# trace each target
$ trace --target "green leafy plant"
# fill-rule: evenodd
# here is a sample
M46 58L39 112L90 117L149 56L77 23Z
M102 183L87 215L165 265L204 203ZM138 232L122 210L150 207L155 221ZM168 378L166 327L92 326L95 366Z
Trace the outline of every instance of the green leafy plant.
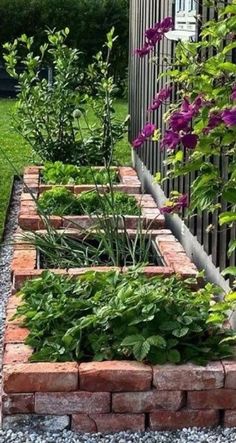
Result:
M61 216L70 215L81 215L88 214L86 215L102 214L105 210L107 214L115 212L116 214L123 215L140 215L141 211L137 204L137 201L134 196L121 192L114 192L114 194L109 193L99 193L99 191L92 191L84 192L78 195L77 195L63 187L56 187L47 191L46 191L39 196L38 204L45 214L50 215L57 215Z
M57 161L54 163L46 162L42 171L42 179L44 183L58 185L77 184L101 184L106 185L110 179L112 183L116 183L119 179L117 170L109 169L109 177L107 169L95 169L88 166L77 167L77 166Z
M132 359L158 364L169 362L177 364L192 361L203 364L211 360L232 356L231 344L235 339L235 334L224 326L228 316L228 310L235 308L236 294L228 294L223 302L216 302L215 297L219 290L209 284L196 292L192 292L191 287L193 281L185 282L175 277L162 279L161 277L147 278L137 270L130 273L123 274L119 272L99 273L89 272L77 279L46 272L39 278L27 281L19 294L23 303L17 308L17 316L24 317L23 325L31 331L25 342L36 350L30 360L35 361L81 361L123 359Z
M52 30L47 31L47 40L40 48L39 53L34 53L34 38L24 34L13 42L4 44L4 56L7 72L17 81L19 90L17 108L14 117L14 127L29 143L37 154L44 160L53 162L59 161L81 165L101 165L112 162L115 143L122 138L127 129L127 119L123 122L116 119L113 104L113 98L116 89L113 77L110 73L110 59L114 42L118 39L114 35L114 27L107 35L107 40L99 53L95 58L96 62L89 67L90 76L96 91L94 99L80 88L80 80L81 74L79 66L81 54L77 49L73 49L66 45L66 40L70 30L66 28L59 31ZM52 67L52 80L42 78L41 71L44 66ZM88 116L88 109L91 105L97 118L97 124L90 124Z
M236 0L223 2L216 0L201 2L213 8L212 19L199 26L201 30L198 41L192 42L185 42L181 41L176 45L174 60L166 60L166 68L159 77L159 82L163 76L167 76L168 82L164 89L160 89L149 109L154 112L171 97L172 91L176 91L176 102L170 106L165 116L166 128L165 132L161 135L155 125L147 124L144 129L133 143L134 148L139 148L150 135L154 135L154 141L160 141L159 148L167 150L166 161L167 171L165 179L169 178L173 179L191 173L196 174L196 178L192 184L190 191L189 215L194 215L198 211L206 210L210 214L215 213L219 219L219 225L229 229L235 226L236 218L236 141L236 65L231 56L235 53ZM188 206L188 197L174 194L162 210L167 213L176 212ZM151 34L151 30L147 30L145 35L150 35L150 45L136 51L141 56L151 52L152 48L160 40ZM235 231L232 230L232 240L229 246L229 257L236 249ZM236 267L232 266L224 271L224 275L231 275L236 276ZM218 229L218 223L209 226L210 229ZM171 24L171 18L166 18L163 22ZM158 34L159 27L155 26Z

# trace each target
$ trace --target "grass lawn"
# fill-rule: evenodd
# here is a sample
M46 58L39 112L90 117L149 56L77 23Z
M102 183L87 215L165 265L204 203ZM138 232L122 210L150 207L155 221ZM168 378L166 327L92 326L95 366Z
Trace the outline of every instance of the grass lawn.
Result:
M15 101L8 99L0 99L0 241L3 233L6 213L8 207L13 178L15 171L11 165L4 156L3 152L7 155L9 159L14 165L18 172L22 173L23 167L29 164L38 162L36 156L21 136L12 129L11 120L11 113L14 107ZM121 164L130 164L131 159L130 154L130 149L127 140L127 136L117 144L116 153L116 160ZM115 104L117 115L120 119L125 118L128 112L127 102L119 100Z

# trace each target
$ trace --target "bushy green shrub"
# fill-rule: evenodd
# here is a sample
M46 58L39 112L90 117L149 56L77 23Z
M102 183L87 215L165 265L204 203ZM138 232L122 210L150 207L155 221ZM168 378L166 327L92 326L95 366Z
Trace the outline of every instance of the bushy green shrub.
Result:
M90 167L78 167L74 165L66 164L58 161L54 163L47 162L44 166L42 174L42 179L44 183L55 185L62 185L73 184L77 185L82 184L90 184L105 185L110 182L114 183L118 182L118 171L110 169L109 172L105 169L94 169Z
M160 277L148 278L136 272L124 274L112 271L108 273L99 273L89 272L77 279L46 272L39 278L27 281L21 291L22 305L17 309L18 315L25 317L24 325L30 330L26 343L34 348L33 361L81 361L123 359L143 360L154 364L177 363L191 361L203 364L210 360L228 357L233 353L229 343L235 333L223 327L229 310L235 307L236 294L228 294L223 302L215 302L215 294L219 291L210 284L196 292L192 292L190 282L185 282L175 277L164 279Z
M120 215L140 215L140 209L137 204L137 201L134 196L121 192L101 194L97 191L84 192L78 195L63 187L56 187L52 189L44 192L39 198L39 209L48 215L56 215L60 216L71 215L79 215L86 214L90 215L97 214L101 214L105 215L113 213Z

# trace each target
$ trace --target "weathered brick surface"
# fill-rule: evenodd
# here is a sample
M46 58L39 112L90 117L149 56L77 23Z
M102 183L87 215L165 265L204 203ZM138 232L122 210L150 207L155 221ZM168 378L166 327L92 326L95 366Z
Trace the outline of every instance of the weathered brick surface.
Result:
M105 413L110 412L111 402L110 393L106 392L96 392L92 393L79 391L80 392L54 393L35 393L35 412L41 414L50 414L52 410L54 414L65 414L88 413L88 414L95 413Z
M222 364L219 362L213 362L204 367L205 366L198 366L191 363L179 366L171 365L166 365L162 366L158 365L153 367L153 385L160 390L205 390L222 388L224 384L224 372Z
M236 409L236 390L228 389L215 389L217 390L200 391L188 392L188 397L187 404L189 408L194 409Z
M4 415L21 414L34 413L34 394L28 393L30 394L14 394L8 395L3 393L2 398L2 412Z
M5 365L3 369L3 388L6 393L21 393L44 392L56 392L75 391L78 387L78 365L75 363L26 363L24 364L17 364Z
M151 367L138 362L120 361L108 361L106 362L101 362L83 363L79 366L80 384L80 389L88 391L108 391L112 392L133 391L145 391L151 389L152 373Z
M154 390L146 392L136 392L116 393L112 395L112 410L115 412L139 413L152 411L156 409L164 409L176 411L180 409L185 403L185 393L180 391L163 391Z
M11 267L14 272L14 270L23 269L34 269L36 265L36 250L34 249L28 249L24 250L15 250L13 254L12 264Z
M18 344L6 344L4 351L3 362L3 364L24 363L27 363L33 352L32 348L24 344L20 343Z
M224 368L225 374L225 388L232 389L236 389L236 361L232 361L228 360L230 361L223 361L222 363Z
M71 427L72 431L82 433L96 433L97 431L97 427L95 422L92 418L85 414L74 414L73 416L72 414Z
M91 414L91 418L95 421L97 430L97 432L105 432L110 433L122 431L126 430L127 431L145 431L145 414Z
M185 409L176 412L170 411L165 411L163 410L150 413L150 429L159 431L160 430L172 430L181 428L196 427L211 427L219 425L220 416L219 415L219 411L213 410L200 410L196 411L192 410Z
M236 427L236 410L226 410L224 414L224 421L223 423L225 427Z
M23 343L24 341L27 337L29 333L28 329L26 328L22 328L17 325L13 324L8 324L5 329L4 340L5 344L11 343L15 343L15 344L19 343Z

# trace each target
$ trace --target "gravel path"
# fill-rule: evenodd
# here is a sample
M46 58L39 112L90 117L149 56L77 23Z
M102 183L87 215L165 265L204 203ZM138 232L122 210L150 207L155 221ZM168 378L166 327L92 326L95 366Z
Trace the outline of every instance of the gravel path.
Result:
M195 443L236 443L236 429L225 429L219 428L212 430L186 429L176 432L168 432L122 433L110 435L95 434L93 435L89 434L77 435L69 431L64 431L60 433L35 433L26 428L16 431L17 430L0 431L0 443L67 443L95 443L99 442L104 443ZM13 251L12 244L12 238L17 226L17 216L19 208L20 196L22 187L20 183L16 181L14 188L13 198L11 204L3 243L0 249L0 294L1 298L0 313L0 357L2 353L2 339L4 323L4 319L5 303L10 293L11 284L10 273L10 263Z

